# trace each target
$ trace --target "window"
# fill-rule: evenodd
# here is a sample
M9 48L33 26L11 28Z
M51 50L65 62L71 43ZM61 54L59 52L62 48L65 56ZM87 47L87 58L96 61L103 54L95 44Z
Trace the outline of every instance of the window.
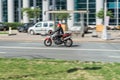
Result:
M115 0L107 0L107 2L115 2Z
M49 27L53 27L53 23L51 23L50 22Z
M89 24L91 25L95 25L96 23L96 19L89 19Z
M1 27L3 25L1 24L0 24Z
M86 3L88 1L86 0L74 0L77 2L81 2Z
M89 8L95 9L96 5L94 4L89 4Z
M44 23L43 25L44 27L48 27L48 23Z
M35 26L38 27L42 27L42 23L39 23Z
M89 14L89 18L93 18L93 19L97 16L94 14Z
M89 3L91 3L95 4L96 0L89 0Z

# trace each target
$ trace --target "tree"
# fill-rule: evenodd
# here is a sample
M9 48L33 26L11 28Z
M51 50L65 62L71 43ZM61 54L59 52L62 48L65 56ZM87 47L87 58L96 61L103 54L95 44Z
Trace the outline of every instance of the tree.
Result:
M103 19L104 19L104 10L102 8L96 15L98 18ZM113 17L113 15L112 11L107 11L107 16L112 17Z
M30 8L24 8L22 9L22 13L25 12L26 12L28 17L31 18L37 18L35 19L39 18L41 11L41 9L37 7L38 8L32 8L34 9Z
M61 20L66 19L70 17L68 13L58 13L57 12L56 17Z
M64 20L65 21L63 25L62 23L62 27L64 31L68 30L67 23L67 19L71 17L69 14L70 13L56 13L55 15L59 21L63 21Z
M61 21L64 20L66 21L68 17L69 19L70 17L69 13L58 13L54 15Z

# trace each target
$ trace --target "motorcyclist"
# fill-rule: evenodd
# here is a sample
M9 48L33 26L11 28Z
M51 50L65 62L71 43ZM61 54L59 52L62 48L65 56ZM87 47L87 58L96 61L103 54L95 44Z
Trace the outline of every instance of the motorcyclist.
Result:
M59 43L61 43L62 39L61 41L61 38L64 33L63 29L62 28L60 20L59 23L58 22L57 27L55 31L53 32L56 33L55 37L56 37Z

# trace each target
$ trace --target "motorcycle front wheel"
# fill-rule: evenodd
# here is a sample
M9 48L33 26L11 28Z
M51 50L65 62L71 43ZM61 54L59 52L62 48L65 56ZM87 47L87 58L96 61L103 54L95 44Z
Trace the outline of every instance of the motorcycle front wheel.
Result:
M66 41L65 39L64 45L67 47L71 47L73 43L72 39L67 39Z
M50 39L46 39L45 41L44 39L44 45L47 46L51 46L52 45L52 41Z

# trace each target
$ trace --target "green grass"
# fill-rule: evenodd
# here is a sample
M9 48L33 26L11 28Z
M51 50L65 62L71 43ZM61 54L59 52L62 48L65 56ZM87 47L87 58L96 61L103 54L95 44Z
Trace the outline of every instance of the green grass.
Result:
M120 63L111 63L93 62L89 62L71 61L56 60L48 59L19 59L11 58L13 59L0 58L0 80L120 80Z
M0 31L0 34L8 34L8 31Z

